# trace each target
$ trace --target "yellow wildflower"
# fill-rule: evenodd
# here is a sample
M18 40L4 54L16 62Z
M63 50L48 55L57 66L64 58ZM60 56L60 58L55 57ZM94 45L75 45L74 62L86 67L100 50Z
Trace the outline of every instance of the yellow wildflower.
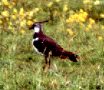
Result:
M88 15L89 14L81 9L79 13L79 16L81 16L86 19L86 18Z
M50 7L53 5L53 2L49 2L47 6Z
M78 12L83 13L84 12L83 9L79 9L81 10Z
M86 27L85 31L90 31L88 30L92 29L92 24L88 24Z
M13 1L11 2L13 6L16 5L16 2Z
M63 8L63 10L65 13L68 9L68 5L66 3Z
M24 31L26 30L22 29L19 31L23 34L26 32Z
M29 12L26 12L25 14L27 17L27 19L32 19L34 11L33 10Z
M91 0L83 0L83 3L86 4L90 4L91 2Z
M73 23L75 20L72 18L70 18L65 21L68 23Z
M16 20L17 16L16 18L16 15L11 15L11 18L14 20Z
M9 22L9 25L12 26L14 24L11 22Z
M9 18L6 18L7 23L9 20Z
M85 22L88 15L88 13L84 11L83 12L83 8L82 10L81 8L79 12L72 15L70 15L70 16L66 21L67 23L71 23L75 22L80 23Z
M20 8L19 15L24 16L24 8Z
M37 13L40 9L39 8L35 8L34 11L34 13Z
M94 3L94 5L100 5L100 1L98 0L96 0Z
M33 21L29 20L27 21L27 25L29 25L29 26L33 24Z
M102 29L104 30L104 25L102 25L101 28Z
M91 29L93 27L91 26L93 25L89 24L88 23L87 28Z
M31 11L28 13L29 17L33 17L34 12L32 11Z
M103 18L104 18L104 13L100 14L100 17Z
M11 9L12 7L13 9L13 5L11 3L8 7Z
M81 15L80 15L79 19L78 17L79 22L85 22L86 19Z
M71 29L67 29L67 31L72 37L74 34L74 33Z
M0 7L2 5L1 1L0 3Z
M85 30L85 31L89 31L90 30L87 26Z
M9 13L6 9L5 11L1 12L1 15L5 17L9 17Z
M55 0L56 2L60 2L62 0Z
M23 27L26 25L26 20L24 20L20 22L20 26Z
M16 13L18 12L16 8L14 8L13 11L14 14L18 14Z
M9 4L8 0L2 0L3 5L9 6Z
M95 20L91 18L89 18L89 24L95 24Z
M70 18L66 19L66 23L69 23L69 19Z
M99 41L103 40L103 37L102 36L98 36L98 40L101 40Z

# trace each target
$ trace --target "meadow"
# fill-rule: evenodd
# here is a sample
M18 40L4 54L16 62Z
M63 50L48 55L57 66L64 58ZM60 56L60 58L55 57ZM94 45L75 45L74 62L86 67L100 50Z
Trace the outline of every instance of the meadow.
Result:
M102 0L49 0L1 0L0 3L0 90L104 90L104 1ZM45 19L49 19L51 20L43 25L45 35L46 34L55 40L66 50L76 52L80 57L79 61L76 63L70 62L68 59L62 60L59 58L51 58L52 62L51 65L51 69L46 72L44 72L42 68L43 66L44 61L44 57L40 55L35 52L32 46L32 39L33 31L30 31L28 28L33 22L47 20Z

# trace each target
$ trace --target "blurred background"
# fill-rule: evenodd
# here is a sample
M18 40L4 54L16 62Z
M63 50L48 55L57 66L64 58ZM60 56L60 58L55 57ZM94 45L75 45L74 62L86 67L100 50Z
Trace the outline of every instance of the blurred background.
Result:
M104 5L104 1L102 0L0 0L0 90L104 90L104 64L103 66L104 60ZM69 62L67 59L64 61L58 58L52 58L52 68L46 73L43 72L42 68L44 61L44 57L37 54L33 49L31 44L33 32L28 30L28 28L33 22L47 20L47 19L51 20L49 22L44 24L43 26L44 30L44 33L51 37L52 38L57 41L57 43L67 50L75 52L80 56L80 59L78 63Z

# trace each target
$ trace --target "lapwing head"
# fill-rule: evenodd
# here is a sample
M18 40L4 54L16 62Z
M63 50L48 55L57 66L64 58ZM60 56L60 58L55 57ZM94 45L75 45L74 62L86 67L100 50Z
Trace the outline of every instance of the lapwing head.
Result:
M41 23L33 23L29 28L30 30L34 30L35 33L37 33L41 31Z
M30 30L34 30L35 33L37 33L41 31L42 31L42 24L49 21L50 20L44 20L46 21L37 22L33 23L29 28Z

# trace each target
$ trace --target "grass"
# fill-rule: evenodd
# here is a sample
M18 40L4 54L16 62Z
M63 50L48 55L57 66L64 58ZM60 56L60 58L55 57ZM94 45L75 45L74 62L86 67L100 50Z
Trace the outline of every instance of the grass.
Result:
M36 0L30 1L26 0L24 1L18 0L15 6L13 6L11 10L6 5L0 7L0 11L6 10L12 12L8 16L8 17L3 16L0 15L0 20L2 20L4 24L0 24L0 90L104 90L104 64L103 66L104 60L104 38L103 38L104 34L104 30L100 28L102 24L103 26L103 19L99 17L97 17L100 12L103 12L103 8L99 8L100 4L99 7L93 5L93 8L90 8L83 5L81 0L77 3L76 4L76 0L65 0L65 2L58 0L54 0L51 2L55 3L50 7L47 7L47 4L50 2L46 0L39 0L41 1ZM31 40L32 42L32 36L33 32L28 30L26 26L22 27L19 21L18 22L18 18L22 22L25 18L27 22L28 21L27 17L24 17L25 13L25 11L30 11L34 9L36 7L40 8L40 11L34 14L33 17L34 18L38 20L44 20L45 17L47 19L51 14L54 21L46 24L44 24L44 32L49 36L55 40L65 49L69 51L77 52L80 57L80 59L78 63L73 63L66 59L67 60L62 60L59 58L52 58L51 68L48 72L44 72L42 69L44 61L44 57L40 55L37 54L32 47ZM67 26L65 20L72 14L79 11L79 9L83 9L91 13L92 14L88 16L94 17L95 21L96 21L94 26L88 31L85 31L88 22L84 22L83 25L86 25L81 27L75 23L69 24L69 26ZM18 17L17 13L16 16L17 19L12 21L13 20L9 17L13 14L13 9L16 8L18 12L23 6L22 13L23 14L22 18ZM70 28L76 33L75 37L71 36L65 29ZM63 12L62 10L64 5L68 5L68 9L69 8L67 12ZM25 33L19 33L21 32L17 29L25 29ZM100 37L101 35L103 39L98 40L99 35ZM55 9L57 11L54 16L54 14ZM48 12L50 8L52 12ZM99 9L94 9L96 8L94 7L98 8ZM10 26L10 30L9 29Z
M71 42L69 36L70 35L63 35L66 33L62 33L63 31L58 32L57 28L55 26L51 26L47 24L46 24L44 28L45 28L44 32L49 35L53 38L63 47L68 50L75 51L77 51L81 58L79 62L77 63L69 62L68 60L64 61L58 58L52 58L52 69L50 69L47 73L43 73L42 68L44 60L43 56L41 56L35 53L31 45L32 33L31 31L27 31L27 33L22 35L23 34L13 34L9 32L6 32L0 31L1 35L0 36L1 40L0 45L0 52L1 50L0 57L0 89L3 90L52 90L99 90L103 90L104 88L104 64L103 66L104 61L103 42L96 39L96 32L91 33L91 32L86 33L85 31L79 30L78 34ZM54 28L55 29L57 30L55 32Z

